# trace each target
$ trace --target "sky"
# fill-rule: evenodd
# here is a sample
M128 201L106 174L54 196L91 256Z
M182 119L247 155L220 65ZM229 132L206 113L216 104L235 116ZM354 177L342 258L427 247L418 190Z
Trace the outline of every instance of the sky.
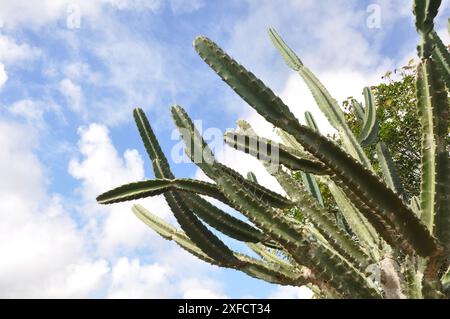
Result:
M418 39L414 27L410 0L356 1L352 0L73 0L0 0L0 298L308 298L311 294L303 288L283 287L256 280L236 271L211 266L191 256L173 243L161 238L137 219L131 212L131 202L106 206L97 205L94 198L104 191L122 184L154 177L132 117L132 109L138 105L145 110L177 177L206 178L193 164L173 160L179 144L170 115L170 106L176 103L184 107L193 119L200 121L203 131L213 128L223 132L234 127L237 119L247 119L261 135L276 138L272 127L235 95L195 53L191 43L197 35L206 35L266 83L288 104L295 115L302 121L304 111L311 110L323 132L332 132L300 77L286 66L267 36L267 27L275 27L308 67L314 71L339 102L350 96L362 100L362 87L381 83L384 72L403 66L414 56ZM217 158L245 175L251 169L263 185L282 193L282 189L255 159L226 147L216 150ZM137 201L153 213L177 225L162 196ZM446 43L450 43L445 20L450 14L448 0L443 0L435 28ZM234 248L247 253L244 246L223 237Z

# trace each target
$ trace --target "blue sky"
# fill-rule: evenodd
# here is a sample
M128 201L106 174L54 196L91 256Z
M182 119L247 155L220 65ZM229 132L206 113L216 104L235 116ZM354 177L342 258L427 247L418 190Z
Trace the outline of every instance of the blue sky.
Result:
M171 138L174 127L170 118L170 105L177 103L185 107L193 118L202 120L203 128L231 129L238 118L246 118L263 135L274 136L272 128L239 99L198 57L191 45L196 35L207 35L275 90L301 119L304 110L312 110L324 132L331 131L314 106L314 101L300 79L287 68L271 44L266 31L272 25L299 54L302 59L321 79L339 101L351 96L361 99L362 87L379 83L384 72L403 65L415 55L415 47L418 41L413 24L410 1L294 0L156 0L24 1L0 0L0 169L2 176L0 192L0 297L134 297L138 298L221 297L297 298L307 296L304 290L276 286L252 279L238 272L206 265L156 235L137 220L130 211L130 203L99 208L94 199L99 193L123 183L154 177L130 113L136 105L144 108L167 155L179 141ZM282 190L254 159L225 148L218 151L217 157L244 174L249 170L255 171L261 183L275 190ZM139 201L154 213L175 224L162 197ZM171 163L176 176L205 178L192 163ZM444 0L436 28L447 43L449 39L445 29L446 17L450 15L448 1ZM381 17L376 28L371 27L372 12L373 7ZM244 249L236 243L226 240L237 249Z

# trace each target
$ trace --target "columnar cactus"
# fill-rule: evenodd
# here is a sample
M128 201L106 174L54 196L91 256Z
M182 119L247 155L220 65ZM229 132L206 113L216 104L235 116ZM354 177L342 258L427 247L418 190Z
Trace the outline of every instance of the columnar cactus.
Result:
M218 162L187 114L180 106L172 106L173 119L186 146L186 154L214 183L175 177L143 111L138 108L132 113L152 164L156 179L136 182L118 187L97 197L98 203L107 204L163 194L181 228L177 229L154 215L140 205L134 205L132 209L136 216L166 239L175 241L182 248L210 264L240 270L251 276L274 284L299 286L308 285L320 298L445 298L450 296L450 215L449 110L450 54L433 29L433 22L440 4L439 0L415 0L414 7L417 29L422 39L418 49L420 60L417 69L417 107L422 127L422 178L420 198L407 198L387 147L378 140L379 121L376 116L376 106L370 88L364 88L365 106L353 100L353 106L361 125L360 136L355 136L348 127L342 110L327 90L273 29L269 29L269 36L287 64L301 76L311 91L319 107L339 134L341 145L320 134L311 113L305 113L306 125L301 124L279 97L258 78L239 64L208 38L196 37L194 46L200 57L243 99L277 129L283 143L279 143L257 136L248 123L238 120L238 130L225 133L224 140L228 145L257 157L285 190L287 197L261 186L252 172L245 178L233 169ZM234 251L206 227L205 223L227 236L246 243L261 258L254 258ZM323 204L318 182L327 185L348 227L343 227ZM198 195L205 195L219 200L247 217L251 224L232 216ZM375 174L363 148L375 143L383 178Z

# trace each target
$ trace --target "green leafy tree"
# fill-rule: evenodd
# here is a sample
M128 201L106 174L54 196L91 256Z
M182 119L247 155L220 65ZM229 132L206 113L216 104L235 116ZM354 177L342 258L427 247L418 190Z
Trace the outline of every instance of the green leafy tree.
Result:
M378 137L388 148L396 165L398 173L404 185L405 194L407 198L420 194L420 162L421 154L420 150L421 140L421 128L416 106L416 88L415 84L416 74L416 67L412 59L408 65L392 72L387 72L383 77L385 82L371 87L377 107L377 116L379 120L379 128ZM357 135L360 133L361 126L361 122L354 107L354 100L350 98L343 105L346 110L345 116L348 124L353 132ZM365 151L374 164L374 169L381 174L381 169L376 161L376 149L375 144L365 147Z

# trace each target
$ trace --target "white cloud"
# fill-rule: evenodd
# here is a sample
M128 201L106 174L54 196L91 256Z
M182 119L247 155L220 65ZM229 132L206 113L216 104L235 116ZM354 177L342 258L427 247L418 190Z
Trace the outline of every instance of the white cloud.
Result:
M6 82L8 78L7 71L6 73L5 67L3 63L0 63L0 90Z
M136 150L126 150L123 157L119 156L109 136L109 132L106 126L94 123L86 127L80 127L78 131L80 138L78 145L80 153L85 158L81 162L77 159L72 159L69 165L69 171L72 176L83 181L83 195L86 199L93 196L91 195L106 191L110 187L126 183L132 181L142 180L144 176L143 165L142 159Z
M81 186L79 190L82 201L80 210L90 222L90 231L98 242L100 253L108 255L114 253L116 249L126 248L133 249L141 243L147 231L146 227L132 214L129 203L101 206L94 199L100 194L114 187L127 183L144 179L143 162L137 150L126 150L122 157L117 152L110 139L108 130L104 125L92 124L87 127L83 127L79 129L80 140L78 144L79 150L82 156L81 160L74 157L69 164L69 172L72 176L81 181ZM156 211L162 215L169 210ZM158 199L154 199L157 204Z
M68 199L46 193L44 169L38 158L34 155L33 148L38 143L38 137L25 127L0 122L0 167L4 183L0 183L0 253L3 257L0 263L0 297L63 298L109 297L114 298L168 298L184 296L191 298L200 297L222 297L221 285L209 277L215 270L182 250L174 244L164 240L150 230L129 212L129 207L111 206L104 211L106 217L95 208L94 196L109 187L143 177L142 162L136 151L127 150L122 159L112 145L106 128L95 124L80 130L80 151L85 157L81 162L74 158L70 165L70 172L83 181L80 193L87 209L86 215L93 215L87 223L71 218L65 207ZM134 255L142 243L146 243L149 252L157 262L143 263ZM152 199L146 205L153 212L167 218L168 210L158 199ZM115 253L109 255L102 252L108 244ZM97 227L98 237L89 235L92 226ZM124 244L128 247L127 251L114 249ZM96 245L95 238L107 241ZM108 230L108 223L115 225ZM205 268L210 272L206 276ZM102 178L97 178L97 171Z
M68 105L70 109L76 112L82 113L84 106L84 100L83 93L81 87L70 80L70 79L66 78L60 82L59 87L60 92L66 97Z
M209 279L204 273L192 273L192 268L199 268L196 262L184 259L183 263L178 262L181 259L174 259L169 263L160 263L159 261L148 264L142 264L139 259L122 257L117 260L112 267L111 280L107 293L107 298L179 298L194 299L205 298L209 299L220 298L228 298L222 291L222 284L214 280ZM173 258L180 257L179 251L170 250L166 250L165 253ZM201 265L199 269L205 269Z
M169 298L175 293L173 284L170 281L170 276L171 274L168 270L168 268L156 263L155 264L141 265L140 261L137 259L120 258L113 266L111 284L108 293L108 298Z
M305 286L299 287L284 286L280 286L276 288L275 288L273 292L269 296L270 299L310 299L313 297L313 293L310 289Z
M84 250L85 243L75 224L63 206L58 196L49 194L45 191L45 178L40 160L32 153L37 138L30 133L30 129L0 122L0 168L3 182L0 186L0 255L3 256L0 265L0 296L5 297L77 297L87 297L96 290L107 268L103 261L89 259ZM75 282L76 276L85 278L83 282Z
M81 20L86 19L93 23L97 20L102 18L104 10L111 7L117 10L130 10L159 12L168 2L174 12L190 12L199 9L203 4L203 0L191 0L187 1L171 0L94 0L87 1L79 0L42 0L38 2L23 0L16 0L14 1L0 1L0 27L13 28L21 27L34 28L40 28L47 24L57 21L65 21L71 14L80 13Z
M11 113L15 115L23 116L26 120L36 123L42 122L43 112L44 114L44 108L38 103L32 100L28 99L23 99L25 100L20 100L14 103L8 108Z
M166 51L161 43L148 36L145 40L124 29L114 20L105 19L100 22L103 40L100 44L87 39L86 45L92 47L92 52L102 63L107 70L100 82L103 86L114 88L114 95L106 94L97 96L91 101L90 108L94 120L110 124L115 124L130 119L131 106L151 107L156 104L162 96L168 95L171 79L167 75L170 67L168 58L171 53Z
M34 58L41 54L41 52L39 49L30 47L28 44L24 43L18 44L15 40L10 37L0 33L0 62L7 64L15 63Z
M63 74L69 79L73 81L82 81L85 83L95 83L100 80L100 75L93 71L91 69L90 65L84 62L77 61L63 65Z
M181 298L190 299L225 299L229 297L226 294L222 293L222 285L217 282L206 279L189 278L181 282L180 287L184 292Z
M70 1L56 1L48 0L32 3L26 0L18 1L0 1L0 24L4 27L14 27L20 24L28 23L31 25L42 25L52 19L56 19L66 8Z
M112 260L111 275L106 285L106 295L111 298L156 298L188 296L189 298L197 296L222 296L220 284L205 275L205 268L210 274L214 274L217 268L204 263L186 252L172 242L163 239L134 216L130 211L131 202L104 206L99 205L94 201L97 195L118 185L144 179L143 162L137 150L126 150L123 155L119 155L110 138L108 130L104 125L93 124L79 129L80 140L77 145L82 158L73 158L69 165L69 173L82 182L78 192L81 196L81 204L78 208L88 221L85 230L96 248L96 254ZM153 213L176 225L170 210L161 196L138 201ZM135 255L136 251L141 251L145 248L155 262L144 262Z
M69 265L61 271L56 273L49 281L44 293L38 290L40 287L32 287L37 288L33 294L35 296L49 298L86 298L101 288L105 281L110 270L108 263L104 260L100 260L95 262L77 262Z
M171 0L169 1L172 11L175 13L189 13L193 11L195 11L203 7L205 3L204 2L203 0Z

